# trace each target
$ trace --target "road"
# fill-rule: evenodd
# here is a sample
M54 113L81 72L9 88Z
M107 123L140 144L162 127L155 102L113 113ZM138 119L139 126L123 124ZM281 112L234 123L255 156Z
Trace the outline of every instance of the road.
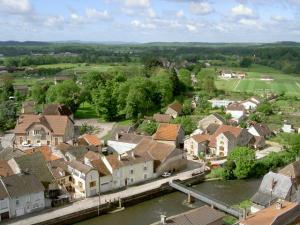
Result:
M7 224L19 225L39 223L47 220L62 216L82 210L98 206L99 202L98 196L94 197L81 200L76 202L72 204L67 206L43 211L40 213L33 214L28 216L27 218L11 220ZM102 195L101 198L101 205L109 201L118 200L116 199L127 197L145 192L159 187L163 184L175 179L185 180L191 178L194 169L182 172L170 177L156 180L142 185L134 186L130 187L125 190L118 192L110 194Z

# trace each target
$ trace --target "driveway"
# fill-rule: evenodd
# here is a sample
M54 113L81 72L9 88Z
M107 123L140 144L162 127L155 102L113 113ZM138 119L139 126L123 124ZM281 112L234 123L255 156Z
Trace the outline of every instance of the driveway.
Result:
M94 133L100 138L101 138L107 135L112 129L115 124L116 123L110 122L106 123L102 122L99 122L98 119L78 119L76 120L75 121L75 126L81 127L84 123L85 124L92 126L95 128L95 132Z

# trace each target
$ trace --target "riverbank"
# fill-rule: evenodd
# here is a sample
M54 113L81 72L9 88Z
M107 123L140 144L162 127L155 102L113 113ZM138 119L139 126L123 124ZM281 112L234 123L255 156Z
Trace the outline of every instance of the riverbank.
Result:
M192 176L193 170L189 171L183 172L169 178L161 179L145 184L133 187L129 187L128 189L115 193L101 196L100 201L101 203L99 209L100 214L104 214L116 209L119 205L119 198L121 200L122 205L126 207L169 193L174 191L168 184L168 182L174 179L182 180L187 185L193 185L202 182L204 179L204 175L196 176ZM7 221L6 224L22 225L23 224L45 224L49 225L56 224L62 224L60 225L70 224L98 216L99 196L79 201L67 206L53 209L49 209L35 214L29 214L28 216Z

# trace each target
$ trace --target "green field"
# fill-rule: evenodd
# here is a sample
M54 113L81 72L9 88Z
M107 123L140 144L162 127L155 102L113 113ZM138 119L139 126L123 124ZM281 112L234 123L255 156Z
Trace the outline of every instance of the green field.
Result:
M239 92L246 92L255 94L274 93L284 93L291 96L300 96L300 76L292 74L285 74L281 72L268 67L260 66L253 66L248 69L234 68L228 68L234 71L243 71L247 72L247 76L244 80L234 79L225 80L218 78L216 80L216 87L221 90ZM275 80L271 81L265 81L261 80L261 76L267 76ZM206 70L210 70L209 74L213 69L204 69Z

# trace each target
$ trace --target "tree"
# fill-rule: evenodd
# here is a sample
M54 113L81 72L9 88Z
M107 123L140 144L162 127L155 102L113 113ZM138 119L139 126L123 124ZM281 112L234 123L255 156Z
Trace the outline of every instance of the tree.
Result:
M54 85L49 88L47 92L46 97L47 102L53 102L63 104L70 108L73 113L76 112L82 101L82 97L80 88L78 86L74 81L70 80L66 80L61 83Z
M257 111L262 113L266 116L268 116L273 114L273 109L272 105L268 102L263 102L262 104L258 105L257 110Z
M236 167L233 171L234 175L239 179L243 179L248 177L250 175L255 162L255 153L253 150L246 147L237 147L230 152L228 157L227 158L228 161L230 161L234 162Z
M51 85L52 84L46 83L35 83L32 87L31 92L31 96L34 101L39 104L42 104L46 102L46 95L47 91Z
M182 84L185 90L187 90L191 89L192 85L191 74L189 70L185 69L180 69L178 73L178 76L179 80Z
M11 100L6 100L8 101L2 101L4 102L0 103L0 130L3 131L10 129L14 127L17 116L17 106L15 102Z
M243 67L250 67L251 66L253 62L252 58L248 57L244 57L240 62L240 66Z
M223 179L228 180L232 180L236 178L234 174L234 171L236 168L235 162L231 161L226 161L228 162L225 162L224 166Z
M180 124L185 132L185 134L189 135L190 134L197 128L195 121L192 120L191 117L185 116L181 116L183 117L177 117L174 121L173 119L172 123L179 124Z
M192 101L189 99L188 99L184 101L183 104L182 111L184 115L191 115L192 111Z
M168 71L164 70L161 69L158 73L157 75L151 77L151 81L156 84L157 88L157 89L160 93L162 100L162 106L165 106L170 103L173 99L173 87L171 77Z
M182 90L182 85L181 85L175 69L176 68L172 68L170 74L172 84L173 88L173 96L177 96L181 94L180 93L184 90Z
M92 93L92 97L93 105L95 106L95 110L97 113L99 117L103 117L105 120L110 121L114 120L117 116L118 113L117 108L117 99L115 95L113 94L115 87L116 84L112 81L108 81L105 85L99 85L98 88L93 90Z
M1 97L3 101L4 101L8 100L10 96L14 96L14 93L13 80L11 76L4 76L0 79L2 84L3 81L2 91L2 95Z
M154 134L158 127L158 123L157 123L153 121L146 121L146 120L142 122L138 128L138 131L145 134L150 135Z

